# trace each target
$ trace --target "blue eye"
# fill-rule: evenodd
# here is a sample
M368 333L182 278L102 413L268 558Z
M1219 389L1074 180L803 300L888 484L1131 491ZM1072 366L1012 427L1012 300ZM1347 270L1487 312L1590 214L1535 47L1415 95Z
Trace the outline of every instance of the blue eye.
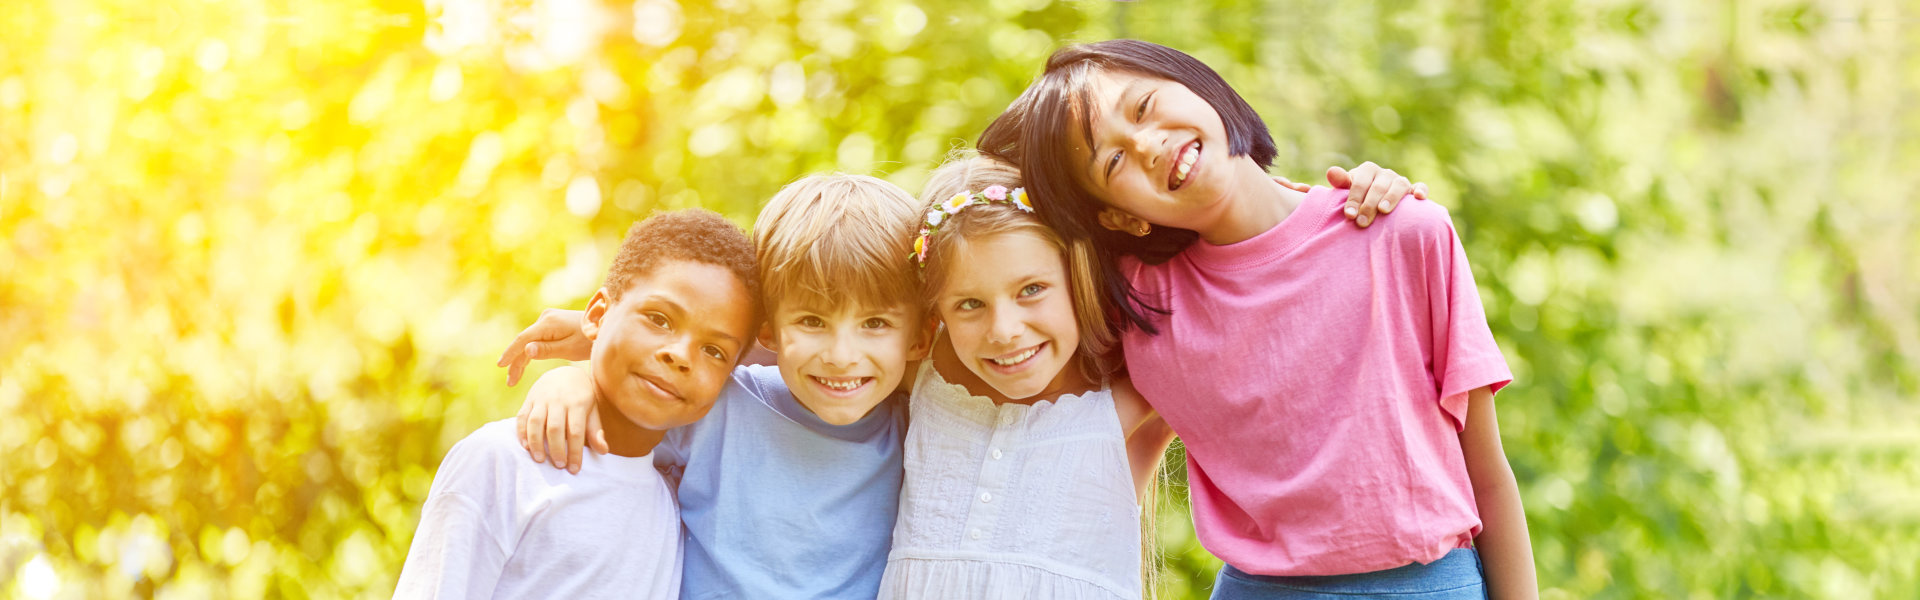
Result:
M956 303L956 309L964 311L976 309L985 305L977 299L966 299Z
M1045 289L1045 285L1034 283L1036 284L1030 284L1022 288L1019 295L1022 296L1030 296L1036 294Z

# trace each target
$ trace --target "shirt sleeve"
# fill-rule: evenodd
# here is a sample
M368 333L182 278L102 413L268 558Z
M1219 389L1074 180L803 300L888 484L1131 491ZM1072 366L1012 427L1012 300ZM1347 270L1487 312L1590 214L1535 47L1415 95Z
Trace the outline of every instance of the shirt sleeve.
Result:
M498 524L491 523L483 489L479 495L460 486L484 482L485 478L468 477L460 460L447 460L443 465L439 477L423 508L419 525L402 570L394 597L407 599L480 598L492 596L510 552L498 540Z
M1468 394L1473 390L1489 386L1496 392L1512 380L1511 372L1490 330L1466 254L1456 231L1449 220L1441 235L1433 236L1434 254L1441 259L1429 262L1428 271L1433 333L1433 370L1439 390L1439 402L1457 431L1464 431L1468 405Z

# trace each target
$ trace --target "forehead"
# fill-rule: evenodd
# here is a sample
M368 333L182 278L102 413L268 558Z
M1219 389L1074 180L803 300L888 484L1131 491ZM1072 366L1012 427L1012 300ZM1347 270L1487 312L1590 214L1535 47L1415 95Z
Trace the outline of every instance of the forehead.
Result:
M1172 82L1152 75L1130 71L1110 69L1092 69L1083 77L1071 79L1066 87L1067 99L1074 118L1072 122L1073 133L1080 136L1088 135L1088 124L1095 123L1112 115L1114 103L1122 97L1141 90Z
M647 272L634 278L620 300L620 304L650 305L669 304L686 314L686 319L694 323L703 333L720 334L744 340L752 334L752 299L747 288L730 269L708 263L685 260L667 260L659 263Z
M917 308L917 304L910 302L879 304L844 296L832 298L817 297L813 294L794 294L777 300L773 313L781 314L804 313L833 317L846 317L884 315L903 315L913 313Z
M1065 275L1065 267L1059 249L1051 242L1035 232L1027 230L1014 230L983 235L961 240L952 248L957 260L949 264L945 291L949 293L980 287L993 287L997 285L1037 278L1058 279Z

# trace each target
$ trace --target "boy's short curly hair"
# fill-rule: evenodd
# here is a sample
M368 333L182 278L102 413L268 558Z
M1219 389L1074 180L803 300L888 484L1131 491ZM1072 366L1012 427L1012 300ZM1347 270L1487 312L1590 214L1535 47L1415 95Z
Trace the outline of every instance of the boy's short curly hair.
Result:
M617 302L636 277L643 276L665 260L683 260L709 264L727 269L745 286L751 306L753 328L757 331L764 314L753 245L743 230L717 213L695 208L654 214L634 224L627 233L613 261L604 283L609 299Z

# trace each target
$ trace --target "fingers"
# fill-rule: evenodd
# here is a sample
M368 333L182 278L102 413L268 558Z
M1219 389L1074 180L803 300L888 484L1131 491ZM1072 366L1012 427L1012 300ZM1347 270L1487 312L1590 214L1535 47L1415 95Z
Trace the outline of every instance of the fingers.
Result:
M1350 173L1346 170L1338 166L1331 166L1326 173L1326 177L1331 187L1338 189L1350 189L1352 183Z
M515 417L515 427L516 437L523 449L528 451L530 456L538 462L539 457L532 454L531 447L528 442L528 422L531 405L531 397L524 402Z
M565 430L566 454L566 469L573 474L578 474L579 470L583 463L583 450L588 426L588 414L593 405L588 405L584 407L570 407L567 412L568 418Z
M610 448L606 440L604 429L596 405L588 413L586 427L588 444L598 454L605 455L610 453Z
M1379 170L1377 166L1367 161L1351 172L1346 173L1346 178L1349 185L1349 192L1343 212L1347 218L1355 220L1356 224L1363 228L1369 225L1374 215L1374 207L1364 205L1369 189L1376 180L1375 176Z
M1415 190L1414 185L1405 176L1392 177L1389 191L1382 199L1380 206L1380 213L1390 213L1395 206L1404 198Z
M563 469L567 467L566 456L567 412L564 406L549 406L549 417L546 424L545 448L551 465Z
M1305 193L1311 191L1311 186L1307 184L1291 182L1288 178L1280 176L1273 176L1274 181L1280 185L1293 191Z
M1371 182L1362 199L1356 224L1364 228L1370 225L1372 221L1379 213L1384 212L1382 205L1388 202L1390 197L1395 198L1400 196L1391 196L1395 183L1405 180L1391 170L1381 169ZM1404 188L1400 192L1403 196L1406 190Z
M523 415L516 420L525 424L520 426L523 443L536 463L545 463L546 453L545 435L547 422L547 412L543 409L533 409L523 405Z
M1424 183L1415 183L1413 187L1413 194L1418 199L1424 200L1428 199L1427 192L1428 194L1428 186Z
M507 386L514 387L522 377L527 366L532 359L536 358L535 353L538 348L538 344L530 342L523 345L523 351L516 353L516 358L508 367L509 372Z

